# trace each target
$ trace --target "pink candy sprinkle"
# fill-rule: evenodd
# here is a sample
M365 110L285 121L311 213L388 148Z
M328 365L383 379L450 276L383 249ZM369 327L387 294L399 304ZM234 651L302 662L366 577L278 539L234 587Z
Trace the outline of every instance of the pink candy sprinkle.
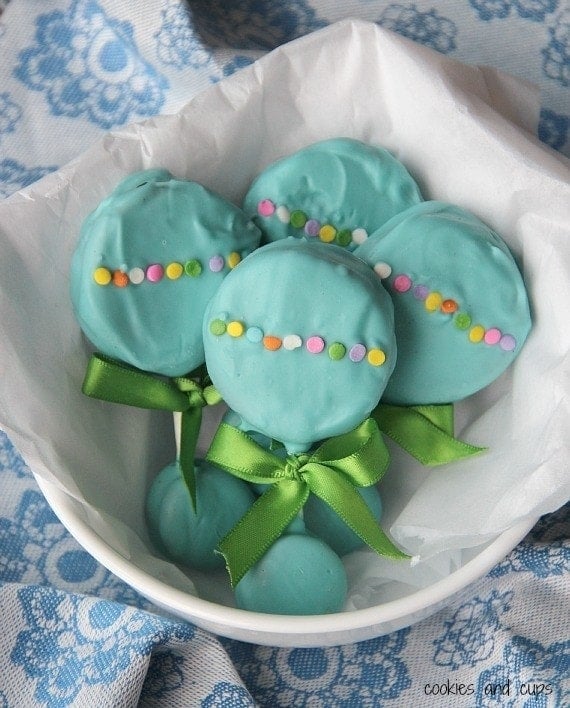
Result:
M219 272L223 269L224 265L224 261L223 257L219 255L214 255L209 260L209 267L212 272Z
M309 352L313 354L317 354L322 352L324 350L325 344L324 340L318 336L312 336L307 339L306 343L306 347Z
M491 328L485 332L484 338L484 342L489 345L496 345L501 340L502 334L500 330L496 328Z
M367 351L365 346L360 343L356 343L358 344L353 345L349 351L349 356L350 360L356 363L362 361Z
M259 202L257 208L258 212L261 216L268 217L272 215L275 211L275 205L272 201L268 199L264 199Z
M397 276L394 280L393 285L394 288L397 292L402 293L406 292L410 289L412 285L412 280L406 275L402 274Z
M162 265L158 264L153 264L148 266L146 270L146 276L149 281L154 283L159 281L163 278L164 274L164 269Z

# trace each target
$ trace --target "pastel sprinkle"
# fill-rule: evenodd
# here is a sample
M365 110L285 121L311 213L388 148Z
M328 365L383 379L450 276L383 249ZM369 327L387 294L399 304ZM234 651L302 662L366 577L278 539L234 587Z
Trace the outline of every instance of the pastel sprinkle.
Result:
M300 336L295 334L288 334L283 339L283 348L289 351L292 351L302 346L302 340Z
M184 271L184 267L180 263L176 262L171 262L166 268L166 275L169 279L174 280L178 279L182 275Z
M234 268L240 263L242 259L240 254L236 252L232 252L228 255L227 260L227 264L230 269Z
M282 345L282 341L279 337L267 335L263 337L263 344L266 349L271 351L275 351L279 349Z
M254 343L258 343L262 341L264 335L262 330L259 327L253 326L247 329L246 333L246 337L250 342Z
M499 343L502 337L501 331L497 328L491 328L485 332L484 338L484 342L489 345L495 345Z
M482 341L484 337L485 331L484 327L481 325L474 325L469 332L469 337L470 341L474 343L478 343Z
M113 274L112 278L114 286L122 288L125 287L129 284L129 280L128 276L125 272L120 270L116 270Z
M282 205L276 208L276 213L277 217L283 224L288 224L290 220L290 214L289 210L286 206Z
M457 311L458 305L456 301L452 299L444 299L441 305L441 311L446 314L451 314Z
M306 347L309 352L313 354L317 354L322 352L325 347L325 343L323 339L319 336L312 336L307 339L306 343Z
M94 271L93 278L95 282L99 285L107 285L111 282L112 278L112 274L108 269L103 267L99 267Z
M351 361L357 363L363 360L366 355L367 350L365 346L361 343L356 343L358 344L353 345L349 351L349 357Z
M305 225L304 230L307 235L311 237L316 237L318 234L321 226L320 222L314 219L309 219Z
M130 282L136 285L141 284L145 278L145 274L143 269L139 267L133 267L129 272L129 276Z
M335 361L340 360L345 356L346 352L346 348L341 342L335 342L328 347L328 354L331 360Z
M164 267L160 264L152 264L147 267L146 272L146 277L149 281L154 283L158 282L163 278L164 274Z
M202 270L202 266L200 262L196 259L192 259L185 263L184 269L187 275L191 277L197 277L201 274Z
M264 199L259 202L257 208L258 212L261 216L268 217L272 215L275 211L275 204L269 199Z
M389 277L392 272L392 268L387 263L383 262L379 262L374 265L374 271L381 279L385 279Z
M429 288L422 284L420 284L413 287L413 294L416 299L421 300L425 300L429 294Z
M320 240L326 243L330 243L335 239L337 231L333 226L329 224L325 224L320 228L319 232L319 236Z
M352 232L348 229L342 229L337 233L336 238L336 243L341 246L344 247L348 246L352 241Z
M224 258L220 255L215 255L210 258L208 263L209 269L213 272L219 272L223 269L224 265Z
M411 279L406 275L402 274L397 276L394 280L393 286L396 291L400 293L407 292L411 287L412 283Z
M290 219L291 226L295 228L303 228L307 222L307 218L306 214L302 211L298 210L293 210L295 211L291 212Z
M359 245L363 243L368 237L367 231L363 228L357 228L352 231L352 240L355 244Z
M458 313L455 317L454 321L456 328L463 330L467 330L471 326L472 320L469 314L465 313Z
M226 324L223 320L219 319L214 319L210 324L210 331L213 335L217 336L221 336L225 333L227 328Z
M434 312L440 309L443 299L439 292L431 292L426 298L424 302L425 307L428 312Z
M500 348L505 351L513 351L516 347L516 340L511 334L506 334L501 337L499 344Z
M238 321L231 321L227 326L226 330L229 335L236 338L242 336L244 332L245 328L242 322Z
M372 349L368 352L367 359L370 364L374 366L381 366L386 360L386 356L384 352L380 349Z

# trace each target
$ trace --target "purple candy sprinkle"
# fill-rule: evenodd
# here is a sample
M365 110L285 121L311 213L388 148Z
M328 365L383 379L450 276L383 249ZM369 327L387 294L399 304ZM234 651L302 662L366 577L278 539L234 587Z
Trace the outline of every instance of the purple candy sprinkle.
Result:
M212 272L218 272L222 270L224 266L224 261L223 257L219 255L214 255L209 260L209 267Z
M359 343L352 346L349 352L349 356L350 360L354 362L358 362L362 361L366 354L366 348L363 344Z
M320 222L314 219L309 219L306 223L304 228L305 232L308 236L314 237L318 235L320 228Z

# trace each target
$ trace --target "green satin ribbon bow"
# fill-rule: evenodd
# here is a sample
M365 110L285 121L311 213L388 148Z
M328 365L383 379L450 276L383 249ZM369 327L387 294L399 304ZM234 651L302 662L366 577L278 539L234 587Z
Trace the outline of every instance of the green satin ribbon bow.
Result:
M196 487L194 469L195 450L202 420L202 408L207 405L213 405L221 401L221 396L203 372L198 373L201 380L197 381L189 377L162 378L108 357L99 353L92 355L88 364L82 388L84 394L97 399L142 408L181 412L181 426L179 462L194 510L196 502Z
M423 464L429 466L436 466L462 459L481 453L488 448L473 446L454 437L453 404L437 405L425 405L405 407L380 403L372 414L382 432L392 439L401 447Z
M236 586L248 570L258 561L301 510L311 493L325 501L363 541L381 555L402 559L409 557L398 549L384 533L366 504L355 488L369 486L379 481L388 467L389 455L375 422L369 418L351 432L329 439L312 453L292 455L283 460L260 446L243 432L225 423L221 423L209 449L206 459L245 481L271 485L219 544L218 549L225 558L232 586Z

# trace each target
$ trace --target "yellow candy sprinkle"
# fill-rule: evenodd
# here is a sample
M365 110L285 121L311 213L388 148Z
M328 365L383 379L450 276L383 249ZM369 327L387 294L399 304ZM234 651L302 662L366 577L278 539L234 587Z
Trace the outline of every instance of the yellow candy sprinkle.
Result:
M174 280L180 278L184 271L184 268L182 264L177 262L173 262L168 264L165 271L166 275L169 279Z
M370 364L374 366L381 366L386 360L386 356L383 350L379 349L370 349L367 355L367 359Z
M438 292L431 292L426 298L424 302L425 308L430 312L434 312L440 309L443 302L442 295Z
M474 325L476 326L472 327L469 333L469 340L474 343L480 343L483 339L485 334L485 330L483 326L479 325Z
M238 321L233 321L227 324L227 332L230 336L235 337L239 337L243 335L245 329L243 323Z
M325 224L320 228L319 232L319 236L320 240L326 243L332 242L335 238L337 233L335 228L329 224Z
M99 285L107 285L111 282L112 278L112 274L107 268L103 267L98 267L95 271L93 275L94 281Z
M241 261L241 257L239 253L235 252L232 252L228 255L227 260L227 265L232 269L236 267L240 262Z

